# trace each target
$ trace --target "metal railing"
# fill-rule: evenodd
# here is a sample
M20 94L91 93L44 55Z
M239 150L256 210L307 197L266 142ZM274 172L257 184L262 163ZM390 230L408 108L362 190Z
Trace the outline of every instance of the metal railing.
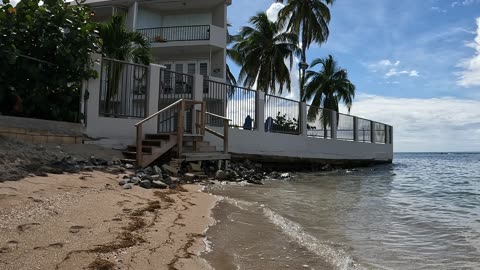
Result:
M370 143L371 141L371 121L366 119L360 118L358 118L358 141Z
M375 122L374 124L375 138L375 143L379 143L384 144L387 142L387 137L386 139L387 134L386 129L387 131L387 126L384 124Z
M181 99L189 100L193 99L193 82L194 80L192 75L180 73L164 69L160 69L159 95L158 106L159 110L160 110ZM163 112L158 115L158 133L169 133L177 131L178 108L173 108ZM187 108L185 112L186 114L186 118L185 129L190 132L193 128L192 123L192 115L190 109Z
M337 113L337 139L339 140L343 140L354 141L355 139L355 134L354 120L355 120L353 116L340 113Z
M137 29L136 31L143 35L149 42L157 42L159 43L175 41L187 41L206 40L210 40L210 25L193 25L191 26L184 26L162 27L149 28Z
M107 58L103 58L101 67L100 96L99 113L101 116L116 117L123 117L142 118L146 116L147 106L147 92L148 66L121 61Z
M332 137L331 121L332 111L322 108L314 106L308 105L307 108L307 136L322 138L328 139Z
M267 94L265 96L265 124L264 122L266 132L274 132L292 134L300 134L300 103L297 101L284 98Z
M221 116L225 116L230 119L229 124L230 126L246 130L255 130L256 128L255 118L256 112L255 102L256 96L256 91L250 89L210 80L205 80L203 92L203 98L206 103L207 111ZM213 117L207 115L207 124L214 126L223 126L223 120Z

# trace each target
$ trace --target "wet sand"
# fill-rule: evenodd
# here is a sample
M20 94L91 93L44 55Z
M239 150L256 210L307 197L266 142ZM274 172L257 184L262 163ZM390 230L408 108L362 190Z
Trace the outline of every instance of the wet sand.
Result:
M191 185L179 190L149 190L137 187L131 190L123 190L118 184L118 176L97 172L64 175L51 175L47 177L31 177L15 182L0 183L0 269L8 270L33 269L212 269L199 255L205 248L204 242L206 229L214 222L209 213L216 202L215 197L202 192L199 186Z

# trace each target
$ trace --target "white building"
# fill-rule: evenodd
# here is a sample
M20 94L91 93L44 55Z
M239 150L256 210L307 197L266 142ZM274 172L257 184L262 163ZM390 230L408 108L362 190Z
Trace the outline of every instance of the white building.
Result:
M123 0L90 0L85 3L94 10L93 20L99 22L107 21L111 16L122 15L126 17L127 29L141 33L151 42L151 47L154 63L162 65L175 72L190 74L199 74L225 80L226 64L227 16L227 7L231 4L231 0L159 0L145 1Z

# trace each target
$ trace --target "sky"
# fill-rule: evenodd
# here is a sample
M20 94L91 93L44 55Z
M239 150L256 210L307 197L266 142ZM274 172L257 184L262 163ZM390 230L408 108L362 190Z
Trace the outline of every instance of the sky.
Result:
M480 151L480 0L337 0L331 8L330 35L326 43L319 45L312 45L307 54L308 62L332 54L341 67L347 70L351 81L356 85L356 97L353 104L351 114L389 124L394 127L394 150L398 152L415 152ZM232 25L231 32L236 34L243 25L248 24L248 18L259 12L265 11L273 21L282 5L273 0L234 0L228 11L228 18ZM292 86L292 93L285 96L298 100L298 83ZM298 71L292 73L292 79L298 80ZM233 67L234 72L238 72L239 68Z

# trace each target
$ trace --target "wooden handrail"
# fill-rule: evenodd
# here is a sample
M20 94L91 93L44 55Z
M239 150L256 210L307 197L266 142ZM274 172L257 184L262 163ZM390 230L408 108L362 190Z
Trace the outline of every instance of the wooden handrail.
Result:
M224 130L224 134L222 135L219 133L211 129L204 127L204 131L207 131L212 134L224 140L224 153L227 154L228 154L228 143L229 135L228 137L229 129L229 122L232 121L232 120L222 116L208 112L205 112L205 115L208 115L222 119L223 119Z
M181 99L173 103L159 111L151 115L139 122L134 125L137 126L138 126L148 121L154 117L159 115L161 113L167 110L184 101L185 100Z
M205 114L215 117L230 121L232 121L231 119L215 114L209 112L205 112Z

